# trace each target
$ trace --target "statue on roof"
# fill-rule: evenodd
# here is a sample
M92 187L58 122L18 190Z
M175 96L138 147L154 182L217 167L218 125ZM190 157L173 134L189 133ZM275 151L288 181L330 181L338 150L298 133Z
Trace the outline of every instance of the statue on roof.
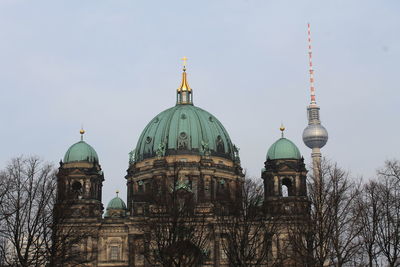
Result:
M201 151L202 155L208 157L206 156L210 156L210 151L208 142L207 142L203 140L201 142Z
M164 156L165 156L165 151L166 147L164 142L161 142L158 146L157 150L156 151L157 158L159 159Z
M129 164L130 164L134 163L136 159L135 156L135 149L134 149L130 152L129 153Z

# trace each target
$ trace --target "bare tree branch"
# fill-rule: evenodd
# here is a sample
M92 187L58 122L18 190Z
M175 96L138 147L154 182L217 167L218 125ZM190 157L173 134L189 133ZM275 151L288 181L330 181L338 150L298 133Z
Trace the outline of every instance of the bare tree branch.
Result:
M179 170L177 169L172 181L167 181L163 183L166 187L159 188L161 193L153 200L149 210L144 219L143 224L144 233L143 240L143 253L147 262L152 265L159 265L169 267L190 267L199 266L206 260L209 250L209 244L210 228L207 219L207 214L198 209L194 201L190 186L183 184L179 180Z
M266 215L263 210L263 196L264 194L262 185L250 179L246 179L242 187L241 194L230 206L225 207L221 207L217 214L217 228L222 240L221 241L222 248L226 256L229 266L235 266L239 267L244 266L250 267L255 266L265 266L268 261L271 267L276 259L272 257L272 239L277 236L278 226L277 219Z
M76 224L67 224L70 217L67 210L55 210L55 206L57 181L56 176L56 170L53 165L44 162L37 157L20 157L12 159L0 176L2 180L0 192L5 192L0 196L2 200L0 206L0 263L9 266L19 266L23 267L34 266L38 267L51 266L63 266L68 263L68 266L84 266L88 261L88 257L84 251L72 249L76 246L82 245L91 232L86 226L83 232Z

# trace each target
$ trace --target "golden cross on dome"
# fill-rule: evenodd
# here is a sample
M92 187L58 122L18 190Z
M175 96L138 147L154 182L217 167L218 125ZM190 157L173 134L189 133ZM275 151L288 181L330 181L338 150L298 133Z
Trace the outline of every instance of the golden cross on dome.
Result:
M183 56L185 57L182 58L183 64L184 69L186 69L187 57Z

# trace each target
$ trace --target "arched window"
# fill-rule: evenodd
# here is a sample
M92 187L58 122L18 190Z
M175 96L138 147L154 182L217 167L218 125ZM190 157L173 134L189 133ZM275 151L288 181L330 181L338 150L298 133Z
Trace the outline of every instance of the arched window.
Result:
M79 199L83 198L82 197L83 192L83 188L81 183L77 181L73 182L73 183L71 187L74 197L74 198Z
M290 178L286 177L281 180L281 193L282 197L286 197L293 196L292 180Z
M288 191L288 187L286 185L282 184L282 197L288 197L289 195Z

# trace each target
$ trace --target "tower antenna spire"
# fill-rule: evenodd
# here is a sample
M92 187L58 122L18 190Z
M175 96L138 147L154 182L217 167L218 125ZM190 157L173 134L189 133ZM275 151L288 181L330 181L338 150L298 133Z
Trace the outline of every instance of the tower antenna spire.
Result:
M308 23L308 44L309 64L310 80L311 102L307 108L308 122L308 126L304 129L303 134L303 140L306 145L307 146L312 149L311 155L313 162L313 175L319 179L320 172L321 158L322 157L320 149L325 146L328 140L328 133L326 129L322 125L320 119L320 107L316 103L315 95L314 78L314 72L312 62L312 53L311 36L310 23Z
M312 61L312 51L311 34L310 23L308 23L308 46L309 64L310 83L311 100L311 104L316 104L315 94L314 77L314 73Z

